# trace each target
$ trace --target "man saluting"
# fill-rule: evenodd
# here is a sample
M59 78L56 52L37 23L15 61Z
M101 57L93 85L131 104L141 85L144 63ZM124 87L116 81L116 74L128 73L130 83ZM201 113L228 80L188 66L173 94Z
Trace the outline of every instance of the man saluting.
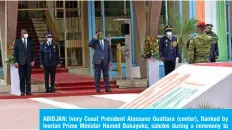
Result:
M93 62L95 71L95 82L96 90L99 94L100 90L100 85L101 71L103 71L103 74L105 90L107 92L111 92L110 88L109 87L109 67L111 67L112 63L112 54L111 47L109 41L103 38L103 32L101 31L97 31L94 37L89 43L89 47L93 48L94 50Z
M57 66L60 67L60 62L59 49L57 44L53 42L52 34L51 33L47 33L46 36L47 41L41 44L40 47L40 58L41 68L44 68L44 73L45 85L46 93L51 93L55 92L54 83L55 85L56 68ZM50 84L51 82L50 88L49 85L49 74L51 79Z

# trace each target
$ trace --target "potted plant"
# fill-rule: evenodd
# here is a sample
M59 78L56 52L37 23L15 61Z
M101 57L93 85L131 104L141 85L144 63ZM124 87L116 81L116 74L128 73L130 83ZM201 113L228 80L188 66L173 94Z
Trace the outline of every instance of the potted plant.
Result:
M154 85L153 84L159 80L159 44L157 39L153 38L147 37L145 41L145 44L144 45L142 58L146 60L147 62L147 70L148 86Z
M7 51L7 58L6 63L10 65L11 82L11 94L18 95L20 95L20 88L19 84L20 86L18 71L18 67L17 69L14 65L14 56L13 54L14 40L11 46L10 44Z

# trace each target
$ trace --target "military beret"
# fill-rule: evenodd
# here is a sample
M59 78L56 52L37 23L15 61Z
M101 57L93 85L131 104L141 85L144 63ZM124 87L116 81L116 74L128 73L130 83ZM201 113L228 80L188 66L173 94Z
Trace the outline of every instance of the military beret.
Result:
M205 27L205 22L198 22L197 25L197 27Z
M52 34L50 32L46 34L45 37L48 38L52 38Z
M164 29L165 33L167 31L172 31L172 29L173 31L172 26L168 25L167 26L166 25Z

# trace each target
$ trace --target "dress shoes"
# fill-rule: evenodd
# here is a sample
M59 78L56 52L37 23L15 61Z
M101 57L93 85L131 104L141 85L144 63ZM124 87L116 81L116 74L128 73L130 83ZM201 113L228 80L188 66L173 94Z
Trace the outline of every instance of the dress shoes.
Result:
M32 95L30 91L29 93L26 93L27 97L28 96Z
M48 92L53 93L55 93L55 91L56 90L52 89Z
M99 93L101 92L101 88L100 87L96 87L96 92Z
M111 88L105 88L105 91L108 92L113 92L109 89Z
M20 96L25 96L25 93L21 93Z

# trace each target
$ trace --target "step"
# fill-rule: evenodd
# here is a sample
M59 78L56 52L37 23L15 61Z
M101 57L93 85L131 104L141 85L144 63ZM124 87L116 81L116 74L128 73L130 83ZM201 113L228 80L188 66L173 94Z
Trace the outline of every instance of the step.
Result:
M17 31L15 32L19 32L23 29L25 29L29 32L27 33L34 32L35 32L35 29L30 27L31 28L18 28L17 26Z
M18 21L17 24L32 24L32 21Z
M42 27L38 28L34 28L35 31L48 31L48 28L46 27Z
M28 30L28 34L31 36L36 36L37 35L36 32L32 31L29 32ZM20 31L22 30L18 31L17 30L16 36L18 36L16 37L21 36L21 32Z
M17 25L17 29L32 28L34 28L33 24L20 24L22 25Z
M41 69L40 66L40 62L38 61L36 61L36 63L34 67L32 68L35 69ZM65 65L62 65L61 68L65 68ZM59 73L64 73L62 72L56 72ZM32 74L36 74L38 73L34 73ZM41 73L43 73L42 71Z
M46 23L42 20L37 20L39 21L32 21L33 25L38 24L44 24Z
M34 27L35 29L43 27L45 28L46 27L47 29L47 25L45 24L34 24Z
M134 89L136 88L130 89L132 88L128 89L114 88L110 89L113 91L109 93L107 93L103 90L100 91L102 92L98 94L111 94L126 93L140 93L146 89L142 88L138 88ZM74 94L72 95L76 94L79 95L77 94L86 95L95 95L99 93L96 93L96 89L90 89L88 90L61 90L57 91L57 93L68 94Z
M37 36L37 37L42 39L42 40L39 41L45 41L45 40L41 38L45 38L45 35L47 34L40 34L38 35Z
M64 87L56 87L56 90L84 90L93 89L97 88L93 85L91 86L76 86L66 87L68 86ZM114 85L110 85L110 88L117 88L120 86ZM101 88L104 89L104 84L101 84Z
M43 34L45 36L46 33L47 35L48 31L44 30L40 30L36 31L35 29L36 34L38 35Z
M44 73L44 70L39 68L40 69L32 69L32 74ZM59 73L64 72L68 72L68 69L64 68L58 68L56 72L58 73L59 71Z
M32 22L30 23L17 23L17 26L21 26L32 25L33 27L33 23Z
M31 19L31 21L44 21L44 19L38 19L35 18Z
M70 86L68 87L79 86L90 86L95 85L94 79L90 79L92 80L84 81L86 80L82 81L68 82L62 82L56 83L56 86L59 87L63 87ZM110 84L116 85L116 81L110 81ZM102 79L100 83L100 84L104 85L104 81Z

